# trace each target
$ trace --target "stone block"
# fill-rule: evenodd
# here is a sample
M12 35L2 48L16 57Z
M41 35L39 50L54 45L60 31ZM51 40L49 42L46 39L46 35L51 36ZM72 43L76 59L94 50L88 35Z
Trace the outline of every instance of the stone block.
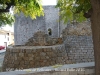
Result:
M49 57L47 56L44 58L49 59Z
M14 62L15 65L18 65L19 63L19 61Z
M77 72L78 71L76 71L72 70L74 71L69 71L69 74L72 75L78 75Z
M30 63L29 61L30 65L34 65L35 64L34 61L30 61Z
M18 64L23 65L24 65L24 61L22 61Z
M36 62L34 65L36 66L34 67L40 67L40 65L41 67L40 62Z
M18 52L19 54L20 50L21 49L16 49L12 51L14 52Z
M29 60L34 60L34 58L33 57L29 57Z
M50 56L50 52L46 52L47 55Z
M47 58L45 57L40 57L40 59L44 60L45 59ZM36 57L35 59L37 60Z
M19 57L24 57L24 53L19 53Z
M28 53L24 53L24 56L27 57L28 57Z
M46 53L45 52L41 52L40 55L41 56L46 56Z
M85 72L85 74L90 75L90 74L94 74L95 73L94 69L86 69Z
M29 48L28 50L27 48L26 53L31 53L32 52Z
M37 61L44 58L45 60L45 57L35 57L36 62Z
M84 59L89 59L89 57L87 56L85 56Z
M60 75L70 75L69 71L60 71ZM59 74L58 73L58 75L59 75Z
M29 57L23 57L24 61L26 60L27 62L29 59Z
M89 59L82 59L82 61L87 61Z
M32 54L31 57L34 57L34 54Z
M32 49L32 51L30 52L35 53L36 51L36 49Z
M24 61L25 66L26 65L29 65L29 61Z
M28 57L32 57L32 55L34 54L30 53L29 52Z
M77 74L80 75L85 75L85 72L83 71L77 71Z

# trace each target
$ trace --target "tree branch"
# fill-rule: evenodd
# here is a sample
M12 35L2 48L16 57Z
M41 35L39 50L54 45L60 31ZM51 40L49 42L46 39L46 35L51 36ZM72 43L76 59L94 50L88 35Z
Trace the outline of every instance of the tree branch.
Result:
M85 12L83 16L87 18L90 18L92 14L93 10L92 7L91 10L90 8L86 14Z
M6 9L0 9L0 13L7 12L9 12L9 8L10 9L13 4L14 6L14 3L12 2L10 3L6 3L7 6Z
M11 8L12 4L13 3L6 3L7 7L5 8L8 10Z
M5 9L0 9L0 13L7 12L9 12L9 10Z

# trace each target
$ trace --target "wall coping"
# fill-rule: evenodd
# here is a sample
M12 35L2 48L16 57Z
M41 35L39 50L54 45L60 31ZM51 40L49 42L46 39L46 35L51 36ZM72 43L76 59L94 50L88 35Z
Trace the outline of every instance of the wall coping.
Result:
M8 46L7 49L34 49L47 48L53 48L57 47L64 46L62 43L61 45L57 45L49 46Z

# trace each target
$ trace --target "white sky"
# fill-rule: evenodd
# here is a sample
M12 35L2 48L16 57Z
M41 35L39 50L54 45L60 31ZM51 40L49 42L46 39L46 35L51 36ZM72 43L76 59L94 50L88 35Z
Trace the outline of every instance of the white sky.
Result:
M56 5L56 1L58 0L42 0L42 4L45 5Z
M7 25L4 27L2 27L3 29L9 31L14 32L14 26L10 27L12 26Z

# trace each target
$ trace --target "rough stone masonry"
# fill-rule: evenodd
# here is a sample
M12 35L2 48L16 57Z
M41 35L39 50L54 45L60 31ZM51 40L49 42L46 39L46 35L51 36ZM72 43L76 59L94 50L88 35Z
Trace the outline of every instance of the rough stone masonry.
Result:
M17 15L16 14L15 31L15 46L11 47L8 47L6 52L3 64L3 69L4 71L9 68L19 69L20 68L28 68L46 66L58 64L69 64L85 62L89 62L94 61L94 55L92 39L91 32L91 27L89 22L88 22L73 24L70 23L68 26L68 23L65 27L62 21L61 22L57 22L58 19L59 21L59 16L57 15L58 11L59 10L53 7L55 6L46 6L45 8L44 6L45 16L43 17L37 18L36 20L32 20L28 17L27 19L23 14L19 16ZM52 30L52 35L48 37L48 29L51 28ZM38 33L38 31L40 31L44 33L35 37L36 36L32 36L36 33ZM39 37L41 36L43 38L36 38L39 36ZM21 46L16 46L16 45L20 45ZM59 37L60 36L62 37ZM44 42L41 42L42 41Z
M65 50L64 45L57 45L53 46L28 46L12 47L8 47L5 55L3 66L3 71L6 71L7 69L11 70L11 69L15 70L13 69L23 69L32 68L39 67L48 66L52 66L56 64L61 64L70 63L72 62L67 61L67 55Z
M10 69L16 70L14 69L23 69L36 67L51 66L56 65L54 64L59 64L61 65L66 64L81 63L86 62L90 62L94 61L94 55L92 42L91 40L93 39L89 39L92 37L86 36L67 36L66 40L60 45L45 46L18 46L8 47L6 52L3 64L3 71L6 71L7 69L11 70ZM43 42L39 42L40 45L44 45L44 43ZM33 45L31 44L33 43L29 44L29 45ZM40 36L39 34L38 36ZM34 45L34 43L32 44ZM44 36L44 33L43 34Z

